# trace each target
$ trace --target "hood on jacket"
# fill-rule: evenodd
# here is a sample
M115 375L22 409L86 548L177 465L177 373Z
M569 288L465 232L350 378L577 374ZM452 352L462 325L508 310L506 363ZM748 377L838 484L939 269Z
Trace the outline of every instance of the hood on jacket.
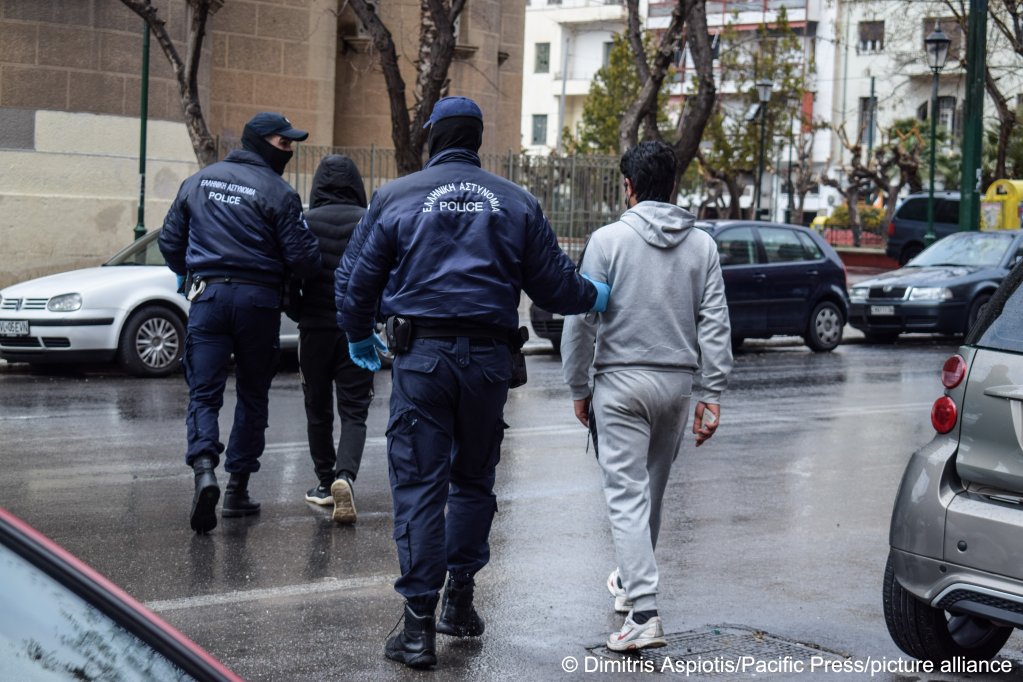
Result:
M628 225L640 235L647 243L660 248L674 248L683 242L689 235L695 221L695 215L677 205L654 201L642 201L625 212L621 217L621 221Z
M323 157L315 173L310 192L309 207L314 208L330 204L353 204L365 208L367 203L363 180L354 161L347 156L334 154Z

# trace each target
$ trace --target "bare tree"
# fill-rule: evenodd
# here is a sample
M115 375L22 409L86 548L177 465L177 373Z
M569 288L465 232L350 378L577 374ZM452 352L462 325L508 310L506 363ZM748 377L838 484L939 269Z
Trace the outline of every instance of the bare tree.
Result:
M465 6L467 0L421 0L421 18L418 55L415 62L416 74L412 106L407 101L405 81L401 73L397 51L391 32L368 0L346 0L370 35L385 79L391 113L392 135L398 172L403 175L421 169L423 149L427 139L427 132L423 128L437 100L441 98L448 85L448 73L456 51L455 25Z
M122 0L123 4L141 17L146 23L169 61L177 81L184 120L196 157L202 168L216 161L217 157L216 144L207 126L199 97L198 72L208 18L222 6L224 0L187 0L190 18L185 55L183 60L169 35L165 20L160 17L157 8L152 5L151 0Z
M678 128L679 134L673 145L679 164L678 176L682 174L696 155L703 131L712 113L716 96L710 39L708 33L705 0L676 0L668 26L663 33L652 60L648 60L643 44L638 0L626 0L628 12L627 38L632 48L637 71L642 87L639 95L624 114L620 129L620 149L625 150L637 144L641 125L646 139L662 139L656 123L657 97L685 31L685 42L696 68L696 92L687 99Z

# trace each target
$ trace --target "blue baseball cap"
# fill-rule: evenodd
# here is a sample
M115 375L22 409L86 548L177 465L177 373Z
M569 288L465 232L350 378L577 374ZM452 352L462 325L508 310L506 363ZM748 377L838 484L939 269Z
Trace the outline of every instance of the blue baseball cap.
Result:
M442 119L454 117L472 117L483 121L482 111L474 101L468 98L460 96L450 96L441 99L436 102L430 117L423 127L426 128Z
M253 117L245 126L261 137L275 134L285 138L297 141L302 141L308 138L309 132L294 128L289 120L282 114L270 112L261 112Z

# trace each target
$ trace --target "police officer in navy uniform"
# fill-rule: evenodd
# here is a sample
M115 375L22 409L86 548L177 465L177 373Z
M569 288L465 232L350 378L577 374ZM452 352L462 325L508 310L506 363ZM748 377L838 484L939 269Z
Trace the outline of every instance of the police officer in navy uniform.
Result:
M436 665L435 632L461 637L481 636L485 625L473 605L474 577L490 560L488 538L497 504L493 490L504 430L503 411L511 379L521 290L546 310L566 314L606 309L610 288L578 275L571 260L562 250L536 199L515 184L483 170L478 155L483 133L483 113L471 99L448 96L438 101L428 122L430 159L423 170L386 184L374 196L341 261L336 278L338 324L347 334L352 360L370 369L380 369L377 348L384 346L373 332L378 306L393 332L388 338L395 353L387 441L395 534L401 573L394 587L405 598L404 629L386 642L385 656L417 669ZM447 576L440 618L435 623L435 609Z
M300 277L314 275L320 264L319 244L305 222L300 197L281 176L292 155L291 142L305 140L309 133L296 129L282 114L265 112L255 115L244 127L241 150L232 151L223 161L210 165L184 181L166 217L158 244L170 268L179 275L190 275L189 299L191 303L183 362L189 392L186 463L195 471L195 487L189 523L197 533L205 533L217 526L216 507L220 494L214 471L225 448L219 439L218 416L222 405L230 358L234 355L237 401L232 430L225 454L225 470L230 474L221 514L226 518L258 513L260 505L248 496L249 475L258 470L268 423L268 392L278 364L282 286L289 271Z

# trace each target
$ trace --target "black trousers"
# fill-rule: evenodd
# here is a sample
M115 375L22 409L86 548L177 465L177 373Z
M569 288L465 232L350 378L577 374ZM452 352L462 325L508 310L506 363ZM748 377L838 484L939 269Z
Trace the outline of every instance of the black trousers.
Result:
M299 360L304 396L309 447L316 475L321 485L329 487L338 475L345 473L354 481L359 471L367 433L366 422L369 406L373 397L373 373L354 364L349 356L345 333L336 329L300 330ZM337 411L340 417L341 430L336 450L333 439L335 388Z

